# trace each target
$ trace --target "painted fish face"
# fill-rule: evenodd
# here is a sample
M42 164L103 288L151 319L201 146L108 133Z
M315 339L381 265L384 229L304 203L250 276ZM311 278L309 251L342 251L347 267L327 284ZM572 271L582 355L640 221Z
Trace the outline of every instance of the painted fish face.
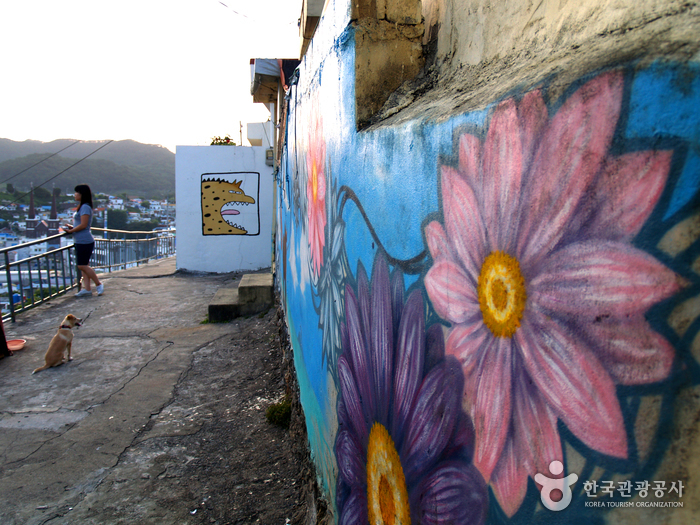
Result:
M255 225L246 223L253 222L250 218L251 213L246 213L246 207L256 204L255 198L245 194L241 186L242 181L236 181L230 182L219 179L204 180L202 182L202 197L203 231L204 235L211 235L232 234L245 235L251 230L251 226L257 227L257 213L253 214Z

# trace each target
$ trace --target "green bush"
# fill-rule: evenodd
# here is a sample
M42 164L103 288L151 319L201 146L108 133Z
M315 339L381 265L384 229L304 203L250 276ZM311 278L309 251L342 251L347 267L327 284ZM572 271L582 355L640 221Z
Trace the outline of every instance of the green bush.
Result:
M286 396L282 400L269 406L266 411L266 417L269 422L284 428L288 428L291 420L291 400Z

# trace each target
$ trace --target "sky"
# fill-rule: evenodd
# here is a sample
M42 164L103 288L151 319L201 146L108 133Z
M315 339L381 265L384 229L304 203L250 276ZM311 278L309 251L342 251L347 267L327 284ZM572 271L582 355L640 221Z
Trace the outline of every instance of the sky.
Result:
M270 115L265 105L253 103L250 93L250 58L297 58L299 53L298 21L302 0L92 0L0 0L0 137L20 141L29 139L47 142L56 139L97 140L133 140L148 144L161 144L174 152L177 145L208 145L213 137L229 135L240 144L240 121L243 125L244 145L246 123L267 121Z

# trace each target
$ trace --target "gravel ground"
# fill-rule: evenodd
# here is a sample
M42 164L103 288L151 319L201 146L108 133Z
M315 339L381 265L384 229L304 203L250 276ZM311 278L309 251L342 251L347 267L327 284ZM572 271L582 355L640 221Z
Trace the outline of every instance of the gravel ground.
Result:
M231 322L229 333L195 352L191 365L177 385L172 401L159 413L154 415L107 477L76 507L67 514L71 523L122 524L199 524L253 524L278 525L316 522L315 508L307 517L307 500L314 504L308 489L312 476L305 450L305 435L292 438L289 430L269 423L265 415L267 407L281 400L294 387L286 387L282 369L284 360L277 312L272 309L265 314ZM301 427L298 412L291 429ZM61 523L61 518L50 523Z

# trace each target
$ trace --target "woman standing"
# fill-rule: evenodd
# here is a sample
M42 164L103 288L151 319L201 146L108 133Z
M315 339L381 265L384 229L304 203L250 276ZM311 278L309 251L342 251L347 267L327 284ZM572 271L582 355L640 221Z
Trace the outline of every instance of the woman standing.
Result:
M90 258L94 249L95 242L90 230L93 214L93 206L91 190L88 185L82 184L75 187L75 192L74 197L79 203L73 218L73 226L67 223L64 227L67 233L74 235L74 244L76 251L77 265L82 274L82 288L75 297L92 296L91 281L95 283L98 296L103 294L104 288L95 271L89 266Z

